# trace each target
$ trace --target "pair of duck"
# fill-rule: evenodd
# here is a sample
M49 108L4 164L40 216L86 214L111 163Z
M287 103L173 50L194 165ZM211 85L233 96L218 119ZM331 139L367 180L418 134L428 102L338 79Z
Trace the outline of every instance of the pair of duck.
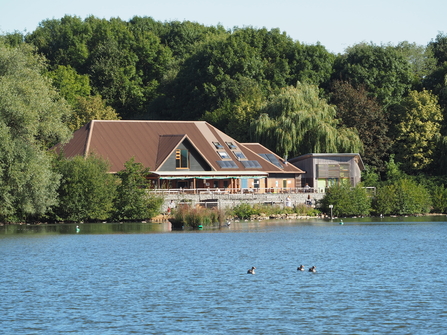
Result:
M313 266L307 271L312 272L317 272L316 270L316 266ZM303 265L301 265L296 269L299 271L305 271L305 269Z
M256 267L252 267L251 269L248 269L247 274L255 274L255 271ZM313 266L307 271L312 272L317 272L316 270L316 266ZM305 269L303 265L300 265L297 269L297 270L302 271L306 270Z

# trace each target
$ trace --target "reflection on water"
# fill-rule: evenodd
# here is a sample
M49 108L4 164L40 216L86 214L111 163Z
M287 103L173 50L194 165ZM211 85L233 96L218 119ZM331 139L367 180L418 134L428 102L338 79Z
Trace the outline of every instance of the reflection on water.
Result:
M64 334L69 333L92 334L238 334L242 332L268 334L443 334L447 325L447 271L445 267L447 248L447 227L445 217L427 218L388 218L375 222L370 219L344 219L344 226L336 221L310 220L292 221L235 222L228 228L194 231L169 231L169 224L80 224L80 232L76 234L76 225L6 226L0 228L0 262L3 284L0 288L1 330L6 334ZM296 271L299 264L317 267L317 273ZM256 266L256 275L247 275L247 269Z

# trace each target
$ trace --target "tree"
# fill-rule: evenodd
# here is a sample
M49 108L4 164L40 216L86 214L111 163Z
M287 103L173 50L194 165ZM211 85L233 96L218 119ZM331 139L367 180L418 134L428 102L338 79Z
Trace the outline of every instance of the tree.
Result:
M73 106L74 106L78 97L87 97L90 95L91 89L89 81L89 77L86 75L79 75L76 70L69 66L58 65L55 70L49 72L48 75L52 80L54 86L58 89L60 94Z
M338 216L366 216L370 214L371 206L371 199L366 190L360 184L355 187L346 184L330 186L320 204L322 210L329 212L330 210L329 205L333 205L333 215Z
M116 210L114 216L118 220L127 220L148 219L153 217L160 212L160 208L163 202L163 198L152 195L147 192L149 183L147 177L149 173L149 169L143 167L142 163L137 163L134 158L132 158L125 163L125 169L116 173L120 180L117 191L117 197L115 203Z
M337 58L334 65L334 72L333 79L347 81L351 83L354 88L364 85L371 96L376 98L386 111L389 106L398 103L411 87L414 77L409 62L394 48L390 46L380 46L362 43L349 48L345 54Z
M384 159L389 155L390 143L390 139L387 134L389 122L382 109L375 98L369 96L363 84L355 89L349 82L336 81L332 83L331 92L331 102L337 106L337 118L342 122L340 123L348 128L355 128L364 147L363 155L363 160L366 164L376 168L380 171L384 171Z
M71 130L74 131L80 128L92 120L119 120L120 118L113 108L106 105L104 100L98 95L94 96L86 97L77 97L72 115L67 123Z
M441 66L447 62L447 36L445 33L441 32L436 36L435 40L433 40L428 44L428 48L433 52L433 54L437 61L437 66Z
M168 47L161 45L160 39L151 32L133 28L128 23L116 18L108 20L96 18L92 16L88 17L83 21L79 18L66 15L61 20L44 20L32 34L27 35L26 41L35 45L49 60L51 70L55 70L59 65L72 67L78 74L89 76L93 94L99 94L122 116L139 116L145 111L149 102L157 97L159 85L172 59L171 53Z
M397 52L407 60L411 67L414 76L413 85L414 88L419 87L423 79L428 75L435 70L436 66L436 60L433 54L433 50L431 48L422 46L415 43L409 43L408 41L404 41L397 44L395 48Z
M257 120L252 123L252 132L255 139L284 157L294 156L307 153L334 152L358 152L362 150L361 142L356 131L351 128L338 127L335 108L319 97L317 86L298 83L296 87L288 87L283 89L268 102Z
M44 59L35 55L33 48L23 43L14 48L6 46L0 43L0 204L0 220L11 222L23 221L29 219L36 219L44 214L48 209L56 204L57 200L56 190L59 183L59 175L51 170L51 160L47 153L47 149L52 145L58 142L66 142L71 134L64 122L69 113L68 105L60 97L51 85L50 80L42 75L45 70Z
M68 159L59 157L55 167L56 171L62 175L61 184L58 190L59 198L59 204L54 208L53 215L56 220L71 221L78 221L104 220L109 219L114 209L113 205L116 194L117 181L115 177L108 173L109 165L107 161L93 155L90 155L86 158L78 156Z
M396 111L394 116L395 122L395 145L396 159L401 162L404 170L408 172L422 171L428 168L432 164L434 157L434 153L436 146L436 142L440 137L441 124L443 117L436 97L429 91L424 90L421 92L413 91L404 99L402 103Z
M248 142L251 140L249 131L250 123L256 118L257 118L265 100L262 90L256 81L246 78L239 78L237 79L233 79L231 84L235 86L234 92L238 92L238 97L233 101L226 99L221 105L221 106L212 112L206 111L202 118L202 119L210 123L230 136L236 139L240 142Z
M236 83L240 83L249 80L257 83L265 96L280 88L290 85L295 85L297 81L318 85L330 78L334 56L320 45L314 46L305 46L293 41L290 37L276 29L269 30L247 27L245 28L236 28L228 34L217 34L212 36L198 47L196 52L186 59L172 84L169 88L169 93L165 94L163 115L171 119L186 119L191 120L201 118L205 112L213 113L229 103L233 103L240 98Z

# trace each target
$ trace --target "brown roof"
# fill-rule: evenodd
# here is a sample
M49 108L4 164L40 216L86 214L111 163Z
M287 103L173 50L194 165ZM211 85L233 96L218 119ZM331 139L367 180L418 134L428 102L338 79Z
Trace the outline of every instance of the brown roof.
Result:
M265 154L270 154L276 157L277 161L281 167L281 173L305 173L305 172L293 165L284 160L284 159L275 153L259 143L242 143L245 147L259 155L262 159L267 160L265 156ZM278 173L278 171L270 171L268 172L274 173Z
M63 150L66 157L72 157L78 155L84 156L93 153L109 160L111 165L110 172L116 172L124 169L124 163L134 156L136 162L140 162L154 172L160 168L181 142L187 139L210 166L212 171L226 171L230 174L236 174L241 171L252 171L282 173L280 172L297 173L304 172L290 164L284 165L280 168L258 155L257 147L253 144L246 145L239 143L229 136L204 121L164 121L94 120L75 132L72 139L65 145L56 145L56 151ZM221 168L217 162L221 159L216 151L225 151L239 168L236 169ZM257 160L261 166L257 168L246 168L236 157L232 151L241 151L248 160ZM223 145L223 149L216 149L212 142L218 142ZM225 142L231 142L237 147L233 150L229 149ZM271 153L271 151L259 145L266 150Z

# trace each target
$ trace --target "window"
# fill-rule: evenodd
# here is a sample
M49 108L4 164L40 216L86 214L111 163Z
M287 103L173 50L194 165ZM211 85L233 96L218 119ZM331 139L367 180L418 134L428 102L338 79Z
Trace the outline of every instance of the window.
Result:
M234 155L240 160L242 159L246 159L245 155L241 152L239 151L233 151Z
M231 159L231 158L228 154L227 152L223 151L218 151L218 153L222 160L223 159Z
M246 168L260 168L262 167L258 161L256 160L248 160L244 161L241 161L242 165Z
M179 169L188 169L189 167L189 155L188 150L184 149L177 149L176 152L176 168Z
M216 148L217 149L223 149L223 146L218 142L212 142L213 144Z
M217 161L217 162L221 169L222 168L226 168L230 169L234 168L238 168L238 167L235 162L231 160L226 160L228 161Z
M237 146L232 143L234 142L226 142L227 146L231 149L237 149Z

